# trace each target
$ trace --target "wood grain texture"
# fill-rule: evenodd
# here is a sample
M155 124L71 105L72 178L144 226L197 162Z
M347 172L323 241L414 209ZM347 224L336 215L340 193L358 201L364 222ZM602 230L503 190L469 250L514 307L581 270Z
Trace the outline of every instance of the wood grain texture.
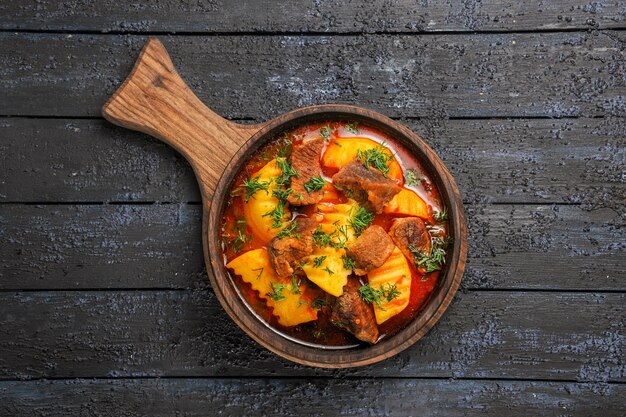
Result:
M585 33L437 35L429 36L220 36L212 37L180 36L163 39L177 69L199 98L217 113L227 118L250 118L265 120L302 106L336 102L365 106L389 116L445 117L540 116L572 116L625 115L626 83L624 79L624 33L616 30ZM5 98L0 103L0 115L99 116L101 106L127 76L146 38L142 36L0 33L0 84Z
M131 72L122 84L102 107L102 114L110 122L125 128L146 133L163 141L181 153L192 167L204 200L210 199L218 181L232 157L247 140L258 130L260 126L241 125L225 120L203 104L180 77L162 43L155 38L150 38L143 47Z
M582 203L587 208L611 207L618 210L622 207L625 186L620 167L626 163L625 149L621 144L626 123L625 119L610 117L604 119L516 120L452 120L440 119L402 120L406 125L425 139L440 155L454 176L467 203ZM187 164L174 150L147 136L115 127L102 120L5 118L0 122L0 165L0 202L77 202L134 201L199 202L200 196L193 172Z
M286 32L338 32L342 33L383 31L404 33L411 32L508 30L528 30L625 27L623 3L615 0L592 2L577 0L553 0L545 2L535 0L522 2L490 0L454 2L368 1L284 1L263 0L240 2L181 2L173 0L137 4L108 0L69 3L46 0L33 3L4 0L0 2L0 13L5 17L0 24L1 29L118 31L131 32L160 31L209 33L216 32Z
M206 273L203 266L201 240L201 205L167 204L163 205L4 205L0 206L0 289L13 289L184 288L201 287L206 281ZM469 256L462 289L626 290L624 246L626 234L621 217L611 209L586 210L578 206L476 205L467 207L469 234Z
M0 115L98 117L101 104L122 83L146 37L78 34L74 31L105 32L187 31L195 36L162 35L184 78L205 103L230 118L260 122L302 105L344 101L373 108L391 116L423 118L406 122L438 151L459 182L470 211L470 257L462 293L443 320L423 341L393 360L352 372L315 370L290 364L259 348L231 322L205 284L200 255L200 206L182 204L145 206L75 205L70 202L135 201L197 202L201 198L190 168L178 154L146 136L104 125L101 120L44 120L0 118L0 202L65 202L58 206L0 205L0 376L15 379L55 375L66 380L0 382L0 415L205 415L215 410L223 415L469 415L624 416L624 224L623 133L625 129L624 32L596 28L624 28L624 4L618 1L465 1L461 2L351 1L257 2L163 1L135 4L112 1L20 2L0 0ZM449 120L459 117L585 117L577 120ZM124 288L190 288L194 291L118 291ZM418 376L491 378L496 380L434 380ZM71 289L71 291L11 293L10 289ZM553 32L494 34L468 32L496 30ZM75 375L104 375L107 380L74 380ZM13 30L67 32L55 34L12 34ZM537 377L591 382L531 381ZM538 206L533 203L572 203L580 206ZM171 374L183 379L134 378ZM551 292L566 289L588 291L583 293ZM92 292L80 288L114 289Z
M331 368L344 368L372 364L394 356L420 339L440 318L451 302L463 276L467 254L467 229L461 195L453 178L441 160L419 136L399 123L385 116L364 108L344 105L322 105L293 110L258 126L238 125L224 119L205 106L179 76L163 44L157 38L150 38L144 45L130 74L102 107L102 115L114 124L155 136L177 149L190 163L197 178L202 197L203 215L202 237L204 257L213 290L224 309L235 323L257 342L278 355L301 364ZM252 312L230 280L222 259L224 255L221 241L223 208L230 197L231 188L235 177L260 147L266 144L290 127L299 126L326 119L351 120L366 123L391 136L416 157L437 188L439 198L449 212L447 234L453 241L448 250L447 264L432 295L412 321L398 334L372 346L332 351L314 346L307 347L283 337L271 329Z
M37 292L0 294L0 378L99 377L182 376L194 377L259 376L336 376L499 378L548 379L587 382L626 381L624 327L626 323L625 294L561 293L532 292L528 293L485 292L459 293L442 319L420 342L388 360L371 366L340 370L324 370L298 365L274 355L251 340L228 317L211 291L200 289L192 291Z
M275 379L263 380L229 379L86 380L80 379L73 381L0 382L0 413L17 417L36 415L72 417L85 415L162 416L182 415L187 416L217 415L234 417L255 415L308 416L314 417L375 415L394 416L452 417L473 414L516 417L565 415L586 417L600 413L606 417L621 417L626 411L626 385L604 384L513 381L437 380L419 380L391 379L383 380Z
M0 289L18 287L25 290L31 286L43 288L183 288L197 285L207 280L202 259L201 234L201 206L174 205L136 206L71 205L49 206L0 206Z

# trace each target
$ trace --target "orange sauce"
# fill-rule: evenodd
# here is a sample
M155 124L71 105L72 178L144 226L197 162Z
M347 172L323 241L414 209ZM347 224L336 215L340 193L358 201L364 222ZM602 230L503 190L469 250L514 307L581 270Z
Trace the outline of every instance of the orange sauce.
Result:
M256 152L235 178L231 188L231 197L222 214L222 245L225 264L247 251L262 247L266 244L249 229L241 220L244 216L244 201L239 190L245 180L250 177L276 156L277 151L290 142L296 146L306 139L320 136L321 127L329 127L332 132L325 148L336 138L365 137L382 144L390 150L400 164L404 173L408 170L414 171L419 181L414 185L402 185L417 193L426 202L429 212L442 209L438 191L427 173L410 153L392 138L373 128L360 124L358 128L358 135L345 128L348 122L327 122L307 125L285 133ZM321 307L317 320L291 327L281 326L264 301L242 278L233 274L232 279L245 300L257 314L271 326L290 336L306 342L330 346L343 346L361 343L349 334L333 325L329 320L330 312L328 307ZM437 284L440 271L436 271L426 274L419 272L410 261L412 273L411 292L408 305L404 310L378 327L383 338L387 338L403 329L413 320L430 297ZM321 298L331 302L333 298L303 276L299 281L304 287L304 295L312 300ZM394 214L377 214L373 222L388 231L396 218L401 216ZM291 207L294 216L311 216L315 209L314 205L299 207ZM323 168L322 176L330 183L337 169ZM242 245L233 245L233 240L239 232L248 237ZM338 198L332 203L344 203L347 199L342 193L338 193ZM447 223L437 225L443 230L439 236L445 237L447 233ZM431 220L426 220L427 225L435 223L431 216ZM362 277L361 281L367 284L367 277Z

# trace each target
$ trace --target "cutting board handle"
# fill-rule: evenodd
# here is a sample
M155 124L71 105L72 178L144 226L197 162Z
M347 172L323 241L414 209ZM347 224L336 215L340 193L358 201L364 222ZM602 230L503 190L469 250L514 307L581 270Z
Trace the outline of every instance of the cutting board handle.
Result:
M149 134L163 141L178 150L188 161L194 170L205 202L210 201L218 181L231 158L248 139L259 129L258 125L242 125L231 122L223 118L204 105L185 83L175 69L169 56L162 43L155 38L150 38L145 44L133 69L129 76L102 108L102 114L109 121L120 126Z

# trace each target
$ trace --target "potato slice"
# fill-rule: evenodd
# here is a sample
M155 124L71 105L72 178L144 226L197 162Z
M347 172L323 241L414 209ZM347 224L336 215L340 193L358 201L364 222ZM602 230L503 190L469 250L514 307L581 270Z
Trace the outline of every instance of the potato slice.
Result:
M352 243L356 240L355 232L351 225L350 221L353 211L358 208L358 204L354 200L350 200L346 203L340 204L331 204L321 203L316 206L317 212L321 215L320 222L322 226L322 230L326 233L333 235L332 240L336 243L342 242L348 245Z
M379 306L374 303L374 311L377 323L382 324L390 318L398 314L406 308L409 302L412 278L411 271L408 263L405 257L400 250L396 247L390 256L382 266L367 273L369 285L375 289L386 288L393 284L400 293L399 296L390 301L384 300Z
M357 158L359 150L363 151L381 146L384 146L368 138L358 137L351 137L349 138L339 138L331 140L326 149L322 157L322 166L330 168L340 169ZM394 156L387 164L389 168L388 178L395 180L398 185L402 185L404 180L402 169ZM389 149L385 148L385 152L389 155L393 155Z
M272 227L273 219L271 216L263 216L276 208L279 204L279 200L271 194L277 188L276 180L282 173L274 158L250 178L256 178L258 175L258 182L269 182L268 190L259 190L249 198L248 202L244 204L244 213L247 223L255 234L265 243L269 242L284 226L287 221L292 217L286 205L284 209L283 224L276 228Z
M390 200L383 208L383 213L394 214L400 214L420 217L429 221L430 217L428 207L424 200L417 195L414 191L404 188Z
M313 254L304 259L308 262L301 267L308 279L317 285L326 292L336 297L343 295L343 289L347 282L348 277L353 270L344 268L342 257L346 254L345 249L339 248L325 247L316 249ZM318 264L314 264L317 258Z
M277 276L270 262L269 254L266 249L262 248L246 252L225 265L253 287L266 302L273 310L273 314L278 317L278 322L284 326L293 326L303 323L312 321L317 319L317 311L310 306L310 300L303 295L304 288L300 285L296 291L292 287L290 278L284 279ZM272 298L268 294L273 294L281 296Z

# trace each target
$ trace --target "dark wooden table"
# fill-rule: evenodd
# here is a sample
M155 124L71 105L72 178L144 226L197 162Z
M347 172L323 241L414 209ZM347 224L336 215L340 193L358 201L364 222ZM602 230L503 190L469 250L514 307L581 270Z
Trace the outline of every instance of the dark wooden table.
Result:
M626 235L625 231L626 59L626 2L618 0L483 1L271 1L29 1L0 1L0 416L184 415L451 416L474 414L511 417L536 415L621 416L626 415ZM226 117L243 122L263 121L302 105L352 102L397 118L424 137L444 159L462 189L470 226L469 265L460 291L440 323L420 342L392 359L369 367L337 371L296 366L262 349L228 319L208 285L201 256L199 192L189 166L173 150L147 136L113 127L100 117L100 107L128 73L146 37L159 36L185 79L208 105Z

